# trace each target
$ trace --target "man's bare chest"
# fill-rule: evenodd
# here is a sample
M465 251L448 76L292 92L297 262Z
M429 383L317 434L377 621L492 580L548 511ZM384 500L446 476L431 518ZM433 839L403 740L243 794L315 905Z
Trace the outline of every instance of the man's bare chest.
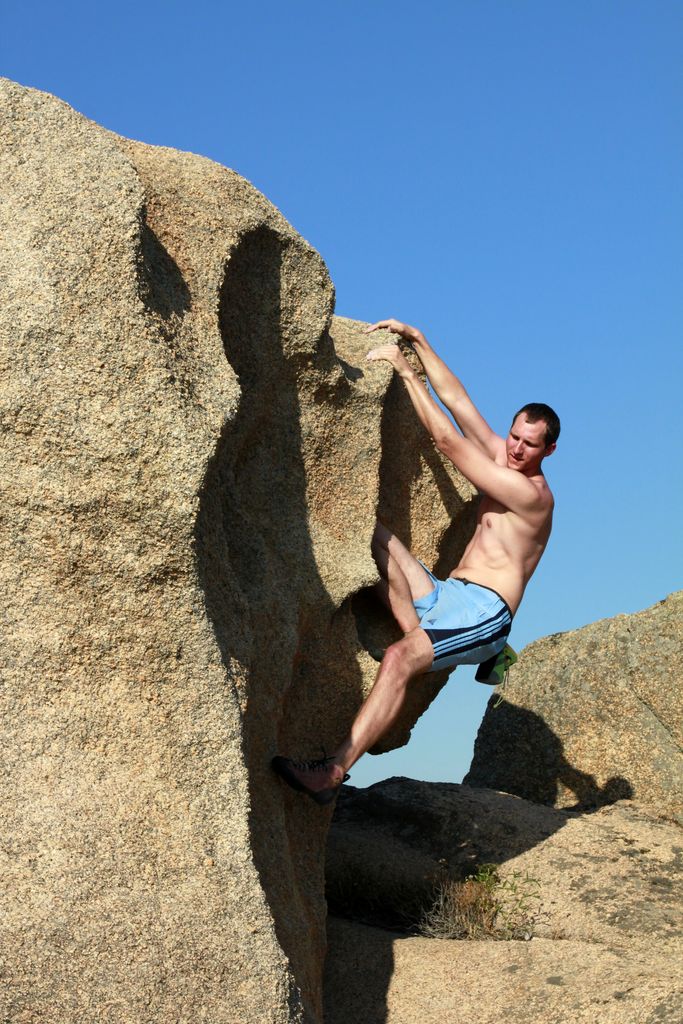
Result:
M481 524L485 522L489 528L493 527L496 522L500 522L501 517L509 517L512 515L511 511L499 502L492 498L486 495L481 495L477 515L477 521Z

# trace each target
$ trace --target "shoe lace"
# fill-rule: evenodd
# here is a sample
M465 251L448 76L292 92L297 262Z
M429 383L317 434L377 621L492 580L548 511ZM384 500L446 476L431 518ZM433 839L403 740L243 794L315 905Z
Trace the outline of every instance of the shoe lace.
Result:
M298 770L309 771L322 771L326 769L329 763L333 761L333 756L327 756L324 748L321 748L322 752L322 757L314 759L302 761L297 761L293 762L295 766Z
M324 747L321 747L322 757L304 761L293 761L294 766L297 770L304 771L311 771L313 772L326 770L329 764L334 761L334 757L327 755ZM341 782L346 782L350 777L349 773L345 773Z
M503 701L505 697L505 693L504 692L506 688L508 683L509 673L510 670L508 665L505 670L503 680L499 690L498 697L496 701L493 705L493 710L499 707Z

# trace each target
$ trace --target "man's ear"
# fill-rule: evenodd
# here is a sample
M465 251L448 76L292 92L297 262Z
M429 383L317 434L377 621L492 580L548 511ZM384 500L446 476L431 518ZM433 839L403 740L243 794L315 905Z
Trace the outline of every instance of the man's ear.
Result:
M551 445L547 446L544 453L544 457L548 457L549 456L555 451L557 446L556 443L552 443Z

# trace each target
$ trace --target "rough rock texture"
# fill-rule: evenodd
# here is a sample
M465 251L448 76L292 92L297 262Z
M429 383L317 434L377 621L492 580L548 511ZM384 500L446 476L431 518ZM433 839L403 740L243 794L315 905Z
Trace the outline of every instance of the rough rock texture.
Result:
M427 783L397 777L361 790L343 787L328 838L327 876L331 896L337 905L365 906L370 914L398 917L410 897L423 906L437 881L444 879L462 880L482 864L503 865L503 874L527 874L540 882L543 907L534 932L539 936L602 942L648 935L683 938L683 832L677 823L659 820L631 802L623 801L585 814L537 805L508 794L445 783Z
M503 703L496 709L492 698L477 737L472 765L464 780L469 785L504 790L540 803L586 808L630 796L683 823L683 687L680 682L683 662L683 592L677 592L655 606L633 615L622 615L568 633L549 636L528 646L511 672Z
M529 942L454 941L406 937L353 922L331 919L328 927L329 947L325 986L325 1024L426 1024L626 1024L680 1024L683 1019L683 977L676 953L661 945L658 950L593 944L571 940L560 942L537 938Z
M377 510L429 564L454 562L470 531L474 506L471 488L438 459L385 366L368 367L359 323L333 318L333 291L325 265L265 198L238 175L197 156L130 143L103 130L52 97L5 82L0 85L0 273L3 301L0 317L3 572L1 873L2 917L0 1011L11 1022L275 1022L320 1020L325 918L322 870L326 815L272 778L267 765L275 750L311 752L340 740L375 673L367 647L388 642L389 629L365 589L376 579L369 543ZM404 742L413 721L443 683L434 678L388 742Z
M347 1019L402 1024L425 1019L474 1022L602 1020L636 1024L683 1020L683 832L678 824L660 820L626 800L585 814L535 805L511 795L463 786L393 779L362 790L345 789L337 808L328 843L328 882L334 903L368 920L399 921L402 911L409 920L420 903L426 904L435 880L463 878L481 864L496 863L501 875L525 891L525 879L535 880L528 892L538 892L540 903L532 901L531 941L479 942L398 937L358 923L330 921L326 988L327 1024ZM362 961L367 967L354 983L354 967Z

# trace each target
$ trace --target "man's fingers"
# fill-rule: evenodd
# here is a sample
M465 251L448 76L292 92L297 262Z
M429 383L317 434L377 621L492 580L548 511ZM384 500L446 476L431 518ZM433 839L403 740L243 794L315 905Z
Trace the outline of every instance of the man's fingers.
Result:
M394 343L387 343L387 344L374 348L367 353L366 359L371 360L384 359L393 360L399 352L398 346Z
M364 333L371 333L378 329L388 329L398 334L403 326L397 320L393 319L382 320L371 325L364 329Z

